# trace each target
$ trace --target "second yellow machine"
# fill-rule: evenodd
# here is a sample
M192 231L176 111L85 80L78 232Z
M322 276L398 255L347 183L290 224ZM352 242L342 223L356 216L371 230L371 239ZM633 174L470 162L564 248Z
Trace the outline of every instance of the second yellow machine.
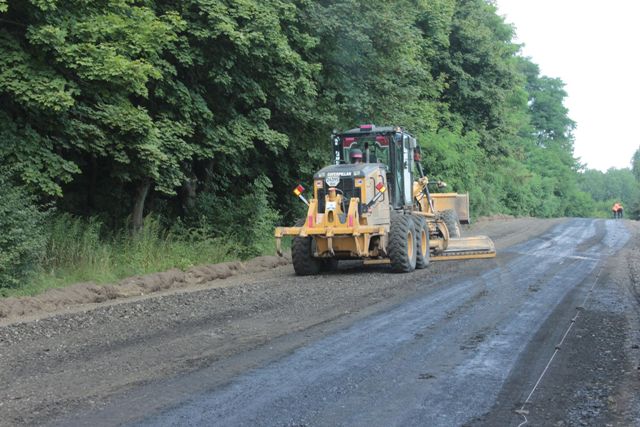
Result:
M469 203L467 194L447 193L430 193L428 178L423 174L420 162L420 149L415 138L400 127L377 127L373 125L363 125L358 128L332 135L334 164L323 168L314 175L313 196L308 202L303 196L304 188L298 186L294 191L308 206L307 216L293 227L276 227L275 234L278 252L281 256L281 237L292 236L292 262L297 275L309 275L336 268L339 260L350 259L364 259L366 263L389 263L394 271L407 272L426 267L430 260L481 258L495 257L494 243L487 236L461 237L459 223L469 223ZM420 176L414 180L414 170ZM445 183L435 182L441 188Z

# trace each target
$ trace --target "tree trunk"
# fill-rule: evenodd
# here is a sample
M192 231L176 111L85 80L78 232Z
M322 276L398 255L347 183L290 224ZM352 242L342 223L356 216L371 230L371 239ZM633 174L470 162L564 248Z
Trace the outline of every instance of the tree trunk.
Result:
M95 156L91 155L89 161L90 164L89 169L89 173L87 193L87 211L88 215L92 215L95 211L96 206L96 202L95 195L97 187L97 161Z
M183 182L181 194L182 198L182 213L185 214L190 211L195 207L196 198L197 194L197 178L193 173L190 178L188 178Z
M136 188L135 200L134 205L132 216L132 230L134 234L138 232L142 227L143 225L143 217L145 201L149 191L151 183L149 180L145 179L138 184Z

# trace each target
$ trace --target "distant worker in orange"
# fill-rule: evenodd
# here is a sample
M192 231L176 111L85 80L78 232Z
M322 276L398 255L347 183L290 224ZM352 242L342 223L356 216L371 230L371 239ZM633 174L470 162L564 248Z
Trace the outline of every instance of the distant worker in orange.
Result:
M623 216L623 207L621 203L617 202L613 205L612 209L613 217L616 219L622 218Z

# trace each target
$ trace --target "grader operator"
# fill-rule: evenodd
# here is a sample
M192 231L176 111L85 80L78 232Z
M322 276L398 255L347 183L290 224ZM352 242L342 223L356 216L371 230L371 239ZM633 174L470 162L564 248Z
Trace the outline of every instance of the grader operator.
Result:
M275 235L278 254L282 256L281 241L283 236L293 236L292 249L292 262L297 275L310 275L336 268L339 260L363 259L366 264L389 263L394 272L407 272L426 267L430 260L488 258L496 256L492 240L485 236L461 238L459 222L469 222L468 194L444 193L432 194L429 190L430 181L423 173L420 163L420 149L415 138L400 127L377 127L373 125L363 125L358 128L332 135L333 153L333 164L322 169L314 175L312 198L308 202L303 195L304 187L298 186L293 192L308 205L307 215L293 227L276 227ZM414 169L420 176L414 180ZM446 184L438 182L440 188Z

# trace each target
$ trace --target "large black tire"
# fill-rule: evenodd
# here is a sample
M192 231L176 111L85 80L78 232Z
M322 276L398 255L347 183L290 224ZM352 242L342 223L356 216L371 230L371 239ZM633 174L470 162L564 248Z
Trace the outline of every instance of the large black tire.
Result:
M429 229L426 221L423 217L417 216L413 216L416 233L416 269L422 269L427 267L429 263L430 248L429 247Z
M440 213L440 217L444 222L447 227L449 234L449 238L457 238L461 237L461 229L457 213L453 210L446 210Z
M302 276L318 274L321 270L323 265L323 260L313 256L313 239L310 237L294 237L292 244L292 261L295 273Z
M394 272L412 272L416 267L417 250L416 243L416 233L412 217L408 215L397 214L392 216L391 221L390 228L388 252L391 264L391 267Z
M292 255L292 261L295 273L302 276L318 274L323 268L323 260L313 256L314 242L312 237L295 237L292 242L292 247L291 251ZM306 218L300 218L293 224L297 227L300 227L304 225Z

